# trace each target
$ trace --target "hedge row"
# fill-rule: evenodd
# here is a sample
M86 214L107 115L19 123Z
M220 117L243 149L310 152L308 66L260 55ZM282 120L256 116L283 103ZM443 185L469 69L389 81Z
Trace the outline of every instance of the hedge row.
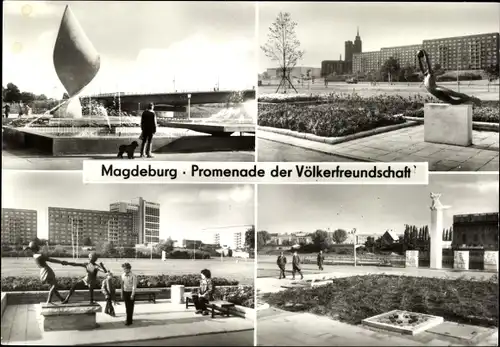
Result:
M152 276L138 275L138 288L161 288L170 287L173 285L183 285L186 287L195 287L200 285L200 274L189 274L187 275L160 275ZM24 291L45 291L49 289L49 285L41 283L39 277L35 276L17 277L15 276L1 277L1 292ZM62 290L69 290L73 284L83 278L82 277L57 277L58 288ZM235 280L216 277L212 279L215 286L232 286L240 284ZM120 288L120 280L118 275L113 276L113 282L116 288ZM83 290L88 288L84 284L79 283L76 289Z

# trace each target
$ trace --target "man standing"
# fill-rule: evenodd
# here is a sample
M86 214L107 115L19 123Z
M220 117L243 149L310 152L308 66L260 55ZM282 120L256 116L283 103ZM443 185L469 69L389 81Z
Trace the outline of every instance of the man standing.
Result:
M152 144L153 136L156 132L157 126L157 122L156 115L154 111L154 104L149 102L147 109L142 113L141 120L141 128L142 132L141 137L142 142L141 145L141 152L140 156L142 157L146 154L148 158L152 158L151 150Z
M125 263L122 265L123 273L121 279L121 297L123 301L124 299L126 310L126 320L125 325L130 326L133 320L133 315L135 300L135 293L137 286L137 280L136 275L131 272L131 266L129 263Z
M317 256L317 264L319 268L320 271L324 270L323 269L324 256L322 250L320 250Z
M294 251L292 262L293 269L292 272L293 276L292 278L294 281L295 277L295 273L298 272L301 276L301 280L303 279L303 275L301 271L301 268L300 259L297 253L297 251Z
M5 117L7 118L9 117L10 109L10 105L8 104L7 103L4 107L5 113Z
M287 261L286 257L284 256L283 252L281 252L277 259L277 264L280 270L280 274L279 279L286 278L285 272L285 268Z

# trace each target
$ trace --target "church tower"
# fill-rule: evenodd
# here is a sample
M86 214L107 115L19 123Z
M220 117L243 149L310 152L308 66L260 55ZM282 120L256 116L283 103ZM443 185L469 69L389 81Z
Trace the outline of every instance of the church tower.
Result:
M353 50L353 53L362 53L362 42L359 33L359 26L357 29L357 34L355 38Z

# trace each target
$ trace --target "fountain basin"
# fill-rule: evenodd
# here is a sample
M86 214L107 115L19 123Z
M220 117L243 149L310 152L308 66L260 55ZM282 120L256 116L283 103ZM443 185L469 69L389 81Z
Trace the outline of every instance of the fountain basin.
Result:
M130 128L121 133L99 134L99 131L109 131L109 128L90 128L98 134L87 136L81 135L82 131L89 130L89 128L55 128L51 127L43 128L18 128L3 126L3 145L8 149L15 149L32 150L40 154L55 156L108 154L115 156L120 145L129 144L134 141L140 142L139 138L140 128ZM182 152L186 153L197 152L226 151L253 151L255 147L255 136L236 136L220 137L197 133L189 130L173 129L163 133L160 128L153 141L152 151L158 153L169 153ZM115 132L119 128L114 128ZM136 152L138 155L139 147Z

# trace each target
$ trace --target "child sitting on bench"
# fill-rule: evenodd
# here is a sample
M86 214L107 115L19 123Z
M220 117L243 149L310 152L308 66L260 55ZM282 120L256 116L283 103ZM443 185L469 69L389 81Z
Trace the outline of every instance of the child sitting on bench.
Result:
M213 300L213 293L214 289L211 277L211 272L207 269L203 269L201 272L201 276L200 287L198 293L192 295L192 299L196 309L196 314L208 315L209 313L206 305L209 301Z

